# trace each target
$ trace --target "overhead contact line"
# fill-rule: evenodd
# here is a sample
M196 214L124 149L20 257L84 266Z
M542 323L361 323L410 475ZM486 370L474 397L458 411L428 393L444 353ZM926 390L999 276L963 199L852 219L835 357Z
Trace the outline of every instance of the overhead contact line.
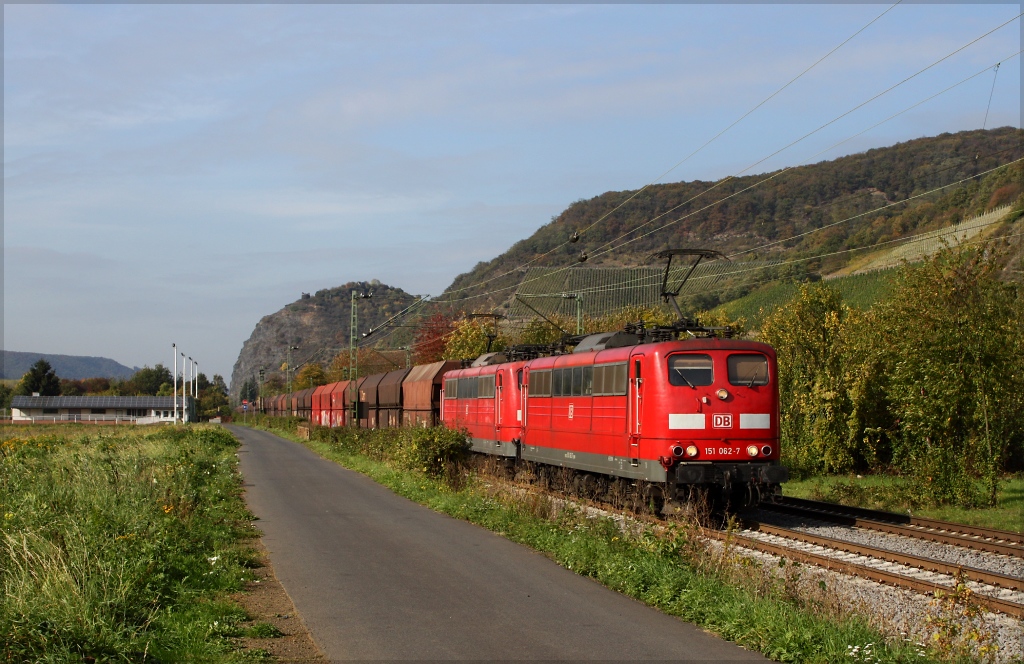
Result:
M899 0L893 4L815 62L745 113L735 121L677 163L632 194L613 209L607 212L580 232L575 233L571 239L556 246L511 270L463 288L457 289L454 293L478 287L514 273L540 260L546 256L578 240L581 234L584 234L606 219L660 180L708 146L778 95L868 28L904 1Z

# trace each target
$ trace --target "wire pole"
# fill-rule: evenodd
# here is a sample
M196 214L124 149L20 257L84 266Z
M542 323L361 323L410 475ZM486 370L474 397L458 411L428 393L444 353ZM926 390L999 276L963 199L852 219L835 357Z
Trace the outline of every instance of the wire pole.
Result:
M983 131L986 127L987 123L987 119L991 105L991 102L993 97L996 80L1001 63L997 63L994 68L994 73L993 82L988 103L986 110L985 117L983 124Z
M357 299L368 299L372 297L372 292L366 293L359 293L355 290L351 291L350 306L350 332L349 355L349 378L352 382L352 387L354 396L353 401L353 421L358 427L358 392L356 388L356 381L358 374L357 326Z

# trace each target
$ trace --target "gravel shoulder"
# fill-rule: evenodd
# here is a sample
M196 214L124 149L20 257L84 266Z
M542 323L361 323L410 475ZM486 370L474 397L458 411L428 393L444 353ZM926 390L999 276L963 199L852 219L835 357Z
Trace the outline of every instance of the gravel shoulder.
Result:
M248 583L244 591L231 596L231 600L241 606L251 618L242 627L249 627L260 623L273 625L283 635L273 638L262 638L240 637L235 642L246 651L262 651L280 662L326 662L327 658L317 647L289 595L275 574L267 551L261 540L254 540L251 545L258 552L262 566L253 570L254 580Z

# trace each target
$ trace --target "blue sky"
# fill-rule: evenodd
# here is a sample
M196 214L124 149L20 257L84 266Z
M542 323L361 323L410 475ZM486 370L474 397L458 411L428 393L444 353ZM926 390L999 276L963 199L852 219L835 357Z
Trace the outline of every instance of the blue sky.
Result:
M889 5L136 5L4 5L4 347L11 350L106 356L128 365L170 363L172 341L200 361L203 372L229 375L240 348L259 319L308 292L373 277L416 294L438 294L458 275L529 235L575 200L641 186L654 179L882 12ZM709 180L734 174L1020 13L1020 4L901 4L716 142L661 180ZM1018 20L797 146L752 169L761 172L929 135L981 127L994 78L986 74L829 152L820 151L1019 51L1022 31ZM1019 57L1000 68L987 126L1021 125Z

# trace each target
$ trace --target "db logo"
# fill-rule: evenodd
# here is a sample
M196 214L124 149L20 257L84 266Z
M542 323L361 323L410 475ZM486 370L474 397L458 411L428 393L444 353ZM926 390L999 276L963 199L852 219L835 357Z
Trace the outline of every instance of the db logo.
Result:
M733 425L732 414L713 414L712 420L713 428L732 428Z

